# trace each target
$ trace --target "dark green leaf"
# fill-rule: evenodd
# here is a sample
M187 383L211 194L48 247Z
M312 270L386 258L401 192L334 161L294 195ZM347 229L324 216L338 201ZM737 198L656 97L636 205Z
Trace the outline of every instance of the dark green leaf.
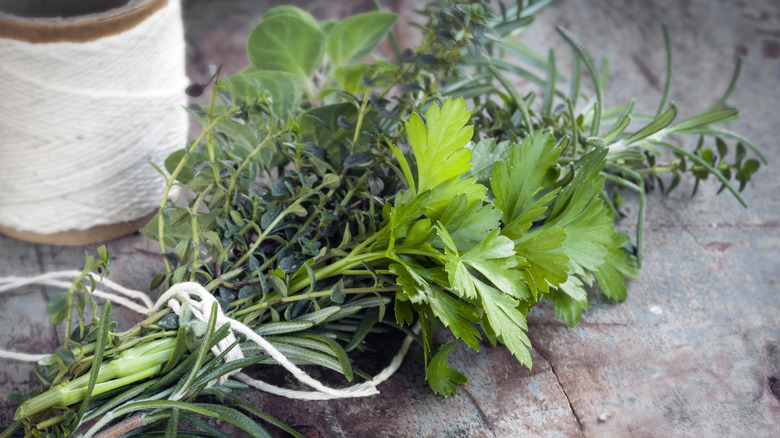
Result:
M75 363L75 357L71 350L61 347L57 347L56 352L57 356L67 365L71 365L71 364Z

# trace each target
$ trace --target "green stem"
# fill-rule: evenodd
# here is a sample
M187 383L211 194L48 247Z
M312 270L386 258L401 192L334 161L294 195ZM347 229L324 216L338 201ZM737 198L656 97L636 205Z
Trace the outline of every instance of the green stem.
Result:
M169 178L166 181L161 203L159 207L158 224L158 238L162 253L166 252L164 225L165 222L162 217L162 214L165 210L169 198L170 192L176 179L184 168L191 154L193 154L197 148L209 132L224 118L228 115L231 115L238 110L234 109L227 113L220 115L204 128L201 133L192 144L188 150L188 154L184 154ZM163 258L165 263L167 272L172 273L172 267L167 259Z
M638 193L639 197L639 204L636 233L636 253L638 266L641 267L642 261L643 236L644 226L645 206L646 200L644 179L637 173L620 166L608 163L607 167L618 172L624 173L632 177L637 182L635 184L615 175L604 173L605 177L609 180L621 186L625 187Z
M353 143L357 143L364 116L365 115L370 93L370 89L366 89L365 91L363 100L355 127L355 132L353 138Z
M91 395L98 395L152 376L158 372L161 364L167 362L174 349L175 339L169 338L139 345L122 353L116 358L100 367ZM45 392L22 403L15 413L14 420L22 420L53 407L66 407L84 400L89 391L90 375L86 374L71 381L56 386Z
M360 266L362 262L369 262L374 260L378 260L386 256L386 251L377 251L353 256L349 256L335 262L320 269L315 271L314 276L317 280L322 280L338 274L340 272ZM307 276L291 284L288 293L291 295L303 289L309 285L310 281Z
M273 299L269 301L263 302L241 310L231 316L237 317L280 304L294 302L309 299L328 296L332 294L332 290L326 290L322 291L310 292L307 293ZM390 292L396 292L402 289L398 286L387 286L383 287L346 288L341 291L344 295Z
M529 134L533 136L534 131L529 112L524 100L519 96L515 88L507 78L495 67L491 65L487 68L502 85L509 94L515 104L521 112L523 120L527 127Z
M319 107L319 102L317 98L312 79L307 77L303 81L306 91L306 92L310 99L313 107Z
M269 133L247 157L242 163L236 171L230 182L226 195L228 204L225 205L229 207L230 197L234 190L237 182L240 175L248 169L252 161L267 144L278 136L283 132L276 132L274 133Z

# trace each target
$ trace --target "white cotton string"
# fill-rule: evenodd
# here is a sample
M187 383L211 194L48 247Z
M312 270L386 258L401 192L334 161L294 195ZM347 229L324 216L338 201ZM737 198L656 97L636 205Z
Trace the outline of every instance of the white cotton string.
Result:
M216 302L217 306L216 328L228 323L232 332L213 348L212 352L217 355L236 341L234 332L243 334L250 341L256 344L301 382L314 389L314 391L293 390L276 386L253 378L237 370L220 378L220 384L231 376L259 390L292 399L311 400L325 400L341 398L351 398L371 396L379 393L377 386L391 377L400 366L411 344L412 336L407 336L390 364L370 381L339 389L327 387L296 366L268 341L241 322L226 316L213 295L200 284L191 282L174 284L153 305L146 295L141 292L125 288L110 280L95 278L99 282L118 293L99 292L99 296L131 309L143 315L157 311L166 305L179 316L182 310L181 303L185 303L190 307L193 317L206 323L209 319L212 307ZM61 279L80 275L79 271L63 271L31 277L12 277L0 278L0 293L9 291L25 285L36 284L70 287L71 284ZM36 361L46 356L0 350L0 358L27 361ZM239 348L232 348L225 356L224 360L228 362L245 357ZM133 302L129 298L140 300L143 305ZM412 330L418 332L419 325Z
M166 5L129 30L83 43L64 42L36 43L0 38L0 189L0 225L18 230L49 234L72 230L80 230L137 219L152 212L162 196L162 177L149 163L162 164L166 156L186 143L187 117L181 107L186 105L183 30L179 0L169 0Z

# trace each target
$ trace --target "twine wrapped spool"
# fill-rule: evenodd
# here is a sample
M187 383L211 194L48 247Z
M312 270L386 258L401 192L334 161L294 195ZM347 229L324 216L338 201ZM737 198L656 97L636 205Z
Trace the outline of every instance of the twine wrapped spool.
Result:
M188 82L184 70L184 41L179 0L0 0L0 233L27 241L64 245L78 245L110 240L137 231L153 216L162 198L163 179L150 163L161 165L169 153L185 145L187 132L186 97L183 91Z

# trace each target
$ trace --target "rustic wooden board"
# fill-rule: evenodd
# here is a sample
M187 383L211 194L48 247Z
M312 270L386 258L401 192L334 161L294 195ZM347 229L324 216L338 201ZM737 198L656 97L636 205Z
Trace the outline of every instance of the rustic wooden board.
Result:
M780 436L780 384L771 386L780 376L780 307L777 264L780 241L780 170L762 168L744 195L751 207L745 211L728 193L715 197L716 183L705 183L696 198L690 199L691 181L686 181L669 198L650 193L646 227L645 261L640 279L631 283L627 302L613 305L594 293L591 307L575 330L557 321L549 305L535 309L529 317L529 332L534 346L532 371L521 367L504 349L485 346L477 353L460 346L452 356L452 364L471 379L458 396L444 399L429 392L421 368L410 359L382 389L382 394L368 399L321 402L292 401L256 393L245 393L242 397L312 437L521 437ZM619 105L636 96L639 111L653 112L660 98L665 61L660 23L666 22L672 34L676 64L672 96L685 116L712 105L726 86L737 55L744 55L742 78L728 102L740 108L744 117L732 126L761 146L772 164L780 161L776 140L780 101L780 3L769 1L696 0L616 3L605 0L578 2L560 1L540 14L525 41L543 51L555 46L566 72L569 51L553 28L559 23L578 35L597 57L610 56L612 76L606 94L607 105ZM202 81L208 64L224 64L235 72L246 62L240 45L261 11L254 1L215 2L185 1L191 78ZM49 327L44 314L46 288L32 288L0 299L0 347L29 352L52 351L60 335ZM84 247L65 248L23 243L0 236L0 275L28 275L82 266ZM110 243L113 280L143 290L160 266L157 246L136 234ZM5 362L0 365L0 395L28 389L32 380L31 365ZM334 1L307 3L320 16L340 14L345 7L330 8ZM8 423L14 409L8 402L0 401L0 424ZM413 3L401 0L390 3L408 15ZM117 311L122 322L129 325L137 317ZM621 228L632 229L632 216L621 221ZM612 413L604 422L598 417Z

